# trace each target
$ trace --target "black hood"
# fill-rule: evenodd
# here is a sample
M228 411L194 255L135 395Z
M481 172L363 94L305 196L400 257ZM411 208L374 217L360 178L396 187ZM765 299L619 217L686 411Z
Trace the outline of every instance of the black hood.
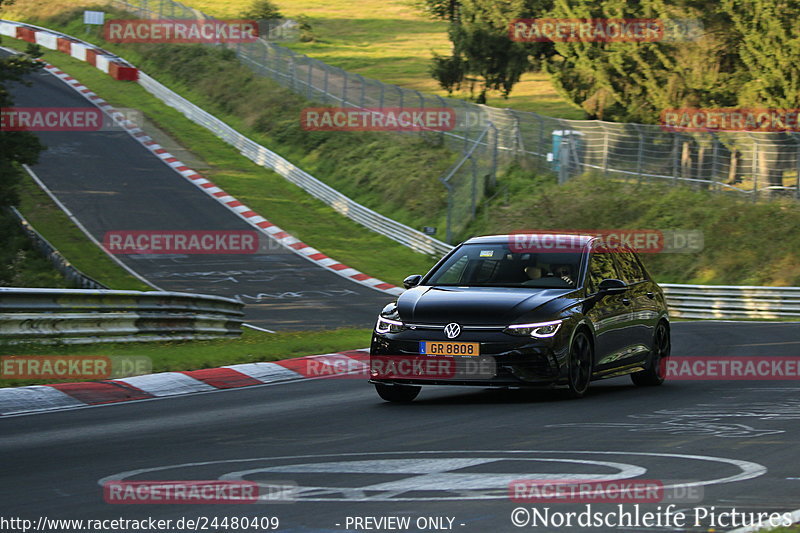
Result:
M407 323L424 324L444 324L456 322L463 325L508 325L523 317L529 320L548 320L569 302L562 302L563 305L545 305L571 293L575 289L551 289L488 287L417 287L403 293L398 300L397 305L401 320ZM542 317L531 316L530 312L542 307Z

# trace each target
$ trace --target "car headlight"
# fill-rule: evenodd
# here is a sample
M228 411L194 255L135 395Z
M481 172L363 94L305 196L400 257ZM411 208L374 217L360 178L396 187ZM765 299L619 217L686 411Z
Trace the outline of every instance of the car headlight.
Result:
M518 336L528 336L536 338L550 338L556 335L560 328L562 323L562 320L526 324L518 324L510 325L503 331L506 333Z
M396 320L392 320L379 316L375 327L375 331L382 334L389 333L397 333L402 331L405 327L402 321Z

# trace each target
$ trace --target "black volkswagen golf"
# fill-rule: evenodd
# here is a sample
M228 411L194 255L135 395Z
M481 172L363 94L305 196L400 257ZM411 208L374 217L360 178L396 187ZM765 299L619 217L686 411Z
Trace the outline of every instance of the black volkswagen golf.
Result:
M383 400L406 403L416 398L422 385L456 385L517 388L521 387L566 386L573 397L583 396L593 380L629 374L636 386L660 385L664 379L662 362L670 355L670 332L668 312L661 288L652 280L636 253L626 248L609 249L597 237L580 235L538 235L535 246L527 245L519 234L475 237L454 248L425 275L412 275L403 282L408 290L381 311L374 330L370 352L370 380Z

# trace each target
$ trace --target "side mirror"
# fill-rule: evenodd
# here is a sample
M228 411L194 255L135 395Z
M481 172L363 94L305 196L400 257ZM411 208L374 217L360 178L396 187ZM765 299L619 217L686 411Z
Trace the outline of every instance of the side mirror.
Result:
M604 295L611 294L620 294L625 292L628 288L627 284L623 281L618 279L605 279L600 282L598 289L598 294Z
M410 289L418 285L422 279L422 275L410 275L403 280L403 285L406 289Z

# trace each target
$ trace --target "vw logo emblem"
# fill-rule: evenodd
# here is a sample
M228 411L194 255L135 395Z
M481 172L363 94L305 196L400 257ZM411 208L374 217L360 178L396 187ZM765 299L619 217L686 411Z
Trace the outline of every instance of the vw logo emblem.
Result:
M455 323L451 323L445 326L444 331L447 337L451 339L455 338L459 336L461 332L461 328L459 324Z

